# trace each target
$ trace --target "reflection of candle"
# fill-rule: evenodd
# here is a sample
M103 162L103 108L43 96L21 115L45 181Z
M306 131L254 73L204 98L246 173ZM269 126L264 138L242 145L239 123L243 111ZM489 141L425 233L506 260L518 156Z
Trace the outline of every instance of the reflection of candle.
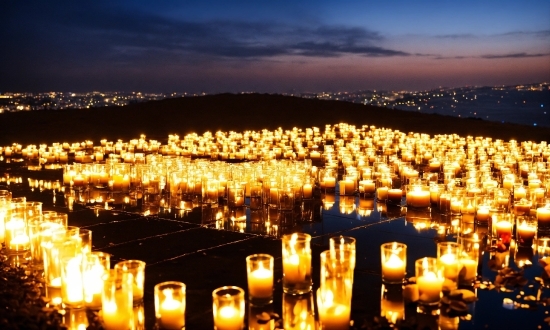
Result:
M382 273L384 281L389 282L401 282L405 274L405 264L403 261L396 253L392 253L386 261L382 266Z
M219 309L215 319L215 328L218 330L241 330L243 327L243 319L238 311L235 307L231 306L224 306Z
M249 293L251 297L258 298L268 298L272 296L273 292L273 274L270 270L263 267L263 264L260 260L259 264L259 268L255 270L250 273L248 279L248 283Z
M331 290L327 290L322 293L321 288L318 293L324 296L320 299L321 303L319 307L319 319L322 325L322 329L330 330L349 329L350 323L350 307L340 303L334 302L334 296Z
M162 329L180 329L185 326L183 305L182 302L173 298L173 293L171 289L164 289L163 293L165 297L163 302L159 305L159 324Z
M123 310L118 310L116 302L112 301L108 302L103 304L102 309L102 314L104 326L107 330L123 330L130 329L130 325L131 315Z

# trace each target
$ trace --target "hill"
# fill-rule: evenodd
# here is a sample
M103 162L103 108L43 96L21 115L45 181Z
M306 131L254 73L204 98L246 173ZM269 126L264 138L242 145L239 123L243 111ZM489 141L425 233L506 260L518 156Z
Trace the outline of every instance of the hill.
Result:
M32 144L59 142L79 142L88 139L96 142L104 138L110 140L138 138L140 134L164 142L170 134L184 135L193 132L200 134L206 131L229 130L239 131L297 127L303 128L344 122L361 126L365 124L411 132L425 133L430 135L455 133L464 136L468 135L490 137L496 139L525 141L529 140L537 142L550 140L550 129L506 123L495 122L390 109L338 101L329 101L278 95L258 94L220 94L206 96L171 99L134 104L123 107L111 107L76 110L41 111L6 113L0 115L0 146L9 145L13 143Z

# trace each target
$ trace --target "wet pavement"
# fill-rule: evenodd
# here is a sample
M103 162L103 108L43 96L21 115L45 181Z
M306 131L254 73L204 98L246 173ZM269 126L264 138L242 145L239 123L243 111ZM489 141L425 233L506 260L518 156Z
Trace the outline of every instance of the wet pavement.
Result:
M430 220L411 217L402 206L378 203L374 200L356 196L318 195L316 199L304 202L291 214L278 215L266 210L241 209L236 218L226 206L213 207L195 204L186 211L159 208L150 209L138 204L91 204L78 194L66 192L59 184L62 180L62 170L30 171L15 164L3 164L1 170L4 174L0 187L11 190L14 197L26 196L28 201L43 201L43 209L69 213L69 225L92 229L93 250L112 253L111 266L120 260L138 259L146 262L145 292L143 308L145 329L152 329L155 323L153 289L156 284L165 281L181 281L187 285L186 329L213 329L212 291L226 284L247 288L245 257L255 253L268 253L275 257L275 288L273 304L261 308L249 307L247 316L251 325L257 323L256 316L264 312L273 312L284 319L298 302L313 302L313 294L297 297L284 295L282 291L282 252L280 235L293 232L304 232L312 235L313 293L317 289L319 282L319 254L328 248L328 238L340 235L355 237L357 241L357 262L354 278L352 306L352 319L355 327L359 328L380 314L382 295L380 244L387 242L398 241L407 245L407 276L414 276L414 261L425 256L436 257L436 242L443 240L455 240L450 218L440 215L434 209ZM471 319L450 319L447 328L474 329L526 329L549 328L545 321L549 309L543 303L550 294L533 279L543 273L535 253L527 256L534 264L524 271L530 281L528 285L507 292L472 288L479 300L467 306ZM397 308L405 312L406 323L414 323L437 329L439 316L416 314L416 306L397 301ZM484 281L494 281L497 272L489 268L490 252L485 252L478 270ZM526 306L502 305L506 297ZM509 265L515 269L515 254L511 251ZM532 295L539 300L533 303L523 298Z

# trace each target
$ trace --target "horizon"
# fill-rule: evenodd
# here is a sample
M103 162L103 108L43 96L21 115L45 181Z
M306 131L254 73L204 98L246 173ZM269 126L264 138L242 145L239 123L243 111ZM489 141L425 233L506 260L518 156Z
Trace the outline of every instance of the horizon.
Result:
M68 90L65 91L46 90L35 92L25 91L0 91L0 95L15 94L37 94L60 93L73 93L77 94L90 93L115 93L154 94L169 94L173 93L180 94L190 94L188 96L200 96L226 94L266 94L277 95L294 96L294 94L287 92L267 92L247 91L225 92L210 93L204 92L171 91L157 91L159 92L136 90L137 91L119 90L96 90L79 92ZM550 85L550 82L542 81L543 82L520 83L505 85L476 85L454 86L439 86L431 89L417 90L395 90L373 89L363 89L344 91L295 91L295 93L303 94L336 93L353 93L357 92L394 93L400 92L405 93L410 93L425 92L439 90L449 90L465 88L516 88L520 86L543 85Z
M195 93L247 93L336 92L365 90L416 91L473 86L507 86L548 80L550 76L550 2L541 0L519 3L515 1L466 1L460 2L423 0L413 3L401 0L390 2L377 1L371 2L351 1L340 4L327 1L260 3L245 0L234 3L220 1L188 2L159 1L87 1L76 4L60 2L34 3L24 1L7 4L0 15L0 34L5 49L0 55L0 90L17 90L36 93L46 91L66 90L78 93L89 91L146 91L150 93L179 90Z

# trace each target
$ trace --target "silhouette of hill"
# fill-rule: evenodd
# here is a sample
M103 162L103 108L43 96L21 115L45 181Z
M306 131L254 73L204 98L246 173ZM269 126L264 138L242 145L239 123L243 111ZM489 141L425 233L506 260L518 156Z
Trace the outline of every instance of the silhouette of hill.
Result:
M76 110L39 111L8 113L0 115L0 146L9 145L13 143L32 144L59 142L79 142L88 139L96 142L104 138L110 140L138 138L140 134L146 134L148 138L165 141L170 133L182 135L193 132L201 134L207 131L236 131L299 127L304 128L316 126L322 128L327 124L334 124L342 122L358 125L371 125L399 130L405 132L415 132L433 135L454 133L464 136L481 136L506 140L515 139L519 141L548 141L550 137L550 129L513 124L458 118L433 114L427 114L368 106L346 102L320 100L278 95L258 94L220 94L204 96L161 100L129 105L124 107L111 107Z

